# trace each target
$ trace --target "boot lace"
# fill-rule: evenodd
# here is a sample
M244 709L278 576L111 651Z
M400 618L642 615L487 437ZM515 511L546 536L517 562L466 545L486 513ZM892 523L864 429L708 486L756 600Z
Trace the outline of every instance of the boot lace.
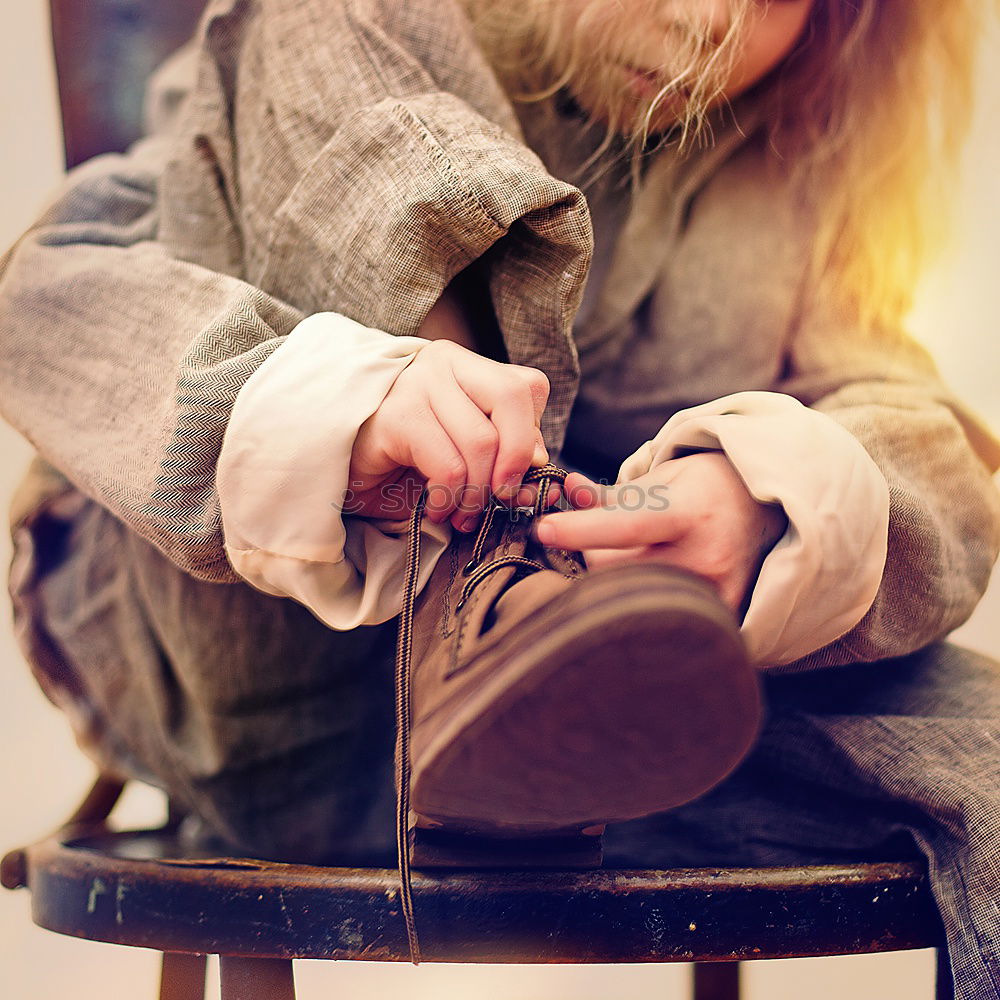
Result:
M422 521L426 505L426 490L416 503L408 525L406 558L395 662L395 720L396 734L395 757L397 863L400 881L400 897L411 960L416 965L420 963L420 947L414 914L409 848L410 729L411 725L410 690L413 622L420 557ZM542 562L522 556L507 555L482 563L487 541L499 512L511 512L495 501L485 511L470 560L463 571L467 577L455 609L459 612L479 583L498 570L512 565L532 572L549 569ZM547 498L553 483L564 484L567 472L551 463L527 470L522 484L537 484L537 495L529 516L538 517L552 507Z

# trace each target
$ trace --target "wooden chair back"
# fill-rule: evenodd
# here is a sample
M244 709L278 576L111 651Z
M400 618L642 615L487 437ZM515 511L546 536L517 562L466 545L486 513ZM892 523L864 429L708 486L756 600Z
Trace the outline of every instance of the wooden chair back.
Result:
M51 25L67 167L72 167L97 154L110 151L123 151L142 134L143 99L145 84L152 70L191 36L207 0L50 0Z

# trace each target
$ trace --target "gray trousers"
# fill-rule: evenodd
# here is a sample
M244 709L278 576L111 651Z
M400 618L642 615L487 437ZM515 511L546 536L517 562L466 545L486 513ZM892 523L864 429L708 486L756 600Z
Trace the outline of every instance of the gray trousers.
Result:
M243 584L219 585L194 581L98 506L71 492L18 528L12 589L17 627L35 672L48 693L72 715L79 736L103 765L157 784L233 850L284 859L393 865L392 682L393 625L334 633L294 602L264 595ZM732 777L697 802L660 816L610 827L605 839L608 865L634 867L770 865L897 857L920 851L928 861L932 888L946 929L956 995L961 1000L1000 1000L1000 665L947 643L899 659L767 679L768 721L754 752Z

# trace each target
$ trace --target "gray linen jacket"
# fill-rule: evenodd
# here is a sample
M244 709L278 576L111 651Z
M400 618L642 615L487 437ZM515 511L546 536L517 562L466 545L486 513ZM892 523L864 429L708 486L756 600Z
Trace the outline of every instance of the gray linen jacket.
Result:
M945 635L968 616L985 588L1000 542L1000 500L988 474L1000 464L1000 448L943 388L927 355L899 331L862 329L833 303L822 301L808 279L809 216L754 131L731 129L708 151L684 157L662 152L631 203L606 185L591 192L598 240L618 238L583 319L573 328L594 248L589 199L567 180L573 122L513 111L453 0L211 0L197 37L197 83L189 95L166 73L153 96L151 136L123 157L105 156L74 171L56 202L0 263L0 375L4 415L83 493L97 500L193 576L225 584L239 580L224 556L214 471L230 411L243 383L306 314L330 309L395 334L412 334L453 276L480 258L510 361L544 369L553 386L542 430L557 451L570 424L591 436L605 427L608 450L623 457L681 407L745 388L786 392L830 415L856 435L884 473L891 491L889 555L881 590L866 617L844 637L784 670L900 655Z

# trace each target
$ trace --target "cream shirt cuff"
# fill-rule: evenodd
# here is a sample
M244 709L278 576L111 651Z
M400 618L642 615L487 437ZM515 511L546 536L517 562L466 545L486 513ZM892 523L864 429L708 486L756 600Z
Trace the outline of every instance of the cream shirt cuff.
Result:
M334 313L318 313L303 320L247 381L236 398L218 461L217 480L226 553L236 571L258 590L301 602L329 627L340 630L387 621L399 612L405 555L405 522L370 520L340 516L348 500L350 456L359 427L379 406L399 375L427 342L417 337L395 337ZM450 528L424 520L419 586L423 586L450 538Z
M837 639L858 623L873 603L881 581L887 550L889 501L887 481L859 441L828 415L806 407L790 396L768 392L741 392L675 413L658 434L622 463L618 482L630 481L660 463L692 449L724 451L756 500L783 505L789 528L764 560L742 628L752 659L763 667L789 663Z

